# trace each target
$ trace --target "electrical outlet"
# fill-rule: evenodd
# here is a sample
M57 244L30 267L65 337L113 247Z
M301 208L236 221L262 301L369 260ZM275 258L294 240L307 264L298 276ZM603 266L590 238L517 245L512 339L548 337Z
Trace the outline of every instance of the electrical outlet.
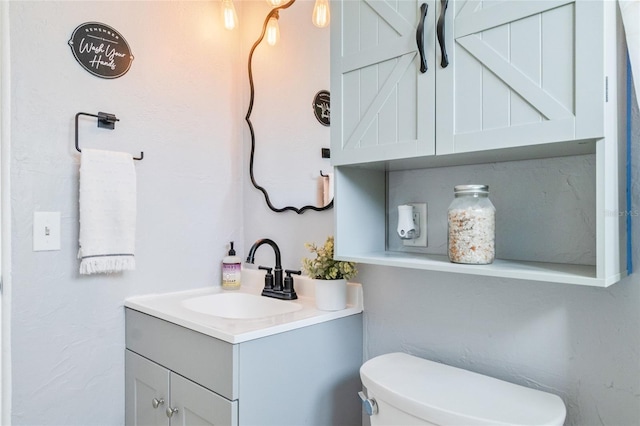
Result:
M60 212L34 212L33 227L33 251L43 251L60 250L61 246L60 239Z
M420 227L420 233L419 237L412 239L403 239L403 245L411 247L428 247L427 234L427 203L405 203L414 206L414 221L418 222Z

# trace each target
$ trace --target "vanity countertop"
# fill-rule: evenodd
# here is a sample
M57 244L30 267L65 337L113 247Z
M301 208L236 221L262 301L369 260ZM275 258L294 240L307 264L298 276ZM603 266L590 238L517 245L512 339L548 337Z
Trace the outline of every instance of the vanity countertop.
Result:
M259 295L263 286L264 271L244 269L242 273L242 285L240 289L226 291L216 286L177 292L136 296L126 299L125 307L150 315L213 337L234 344L260 338L360 313L363 311L363 302L362 285L355 283L348 283L347 308L336 311L323 311L316 308L314 297L314 285L312 280L305 276L295 277L294 288L299 298L290 302L301 305L301 309L294 312L286 313L255 319L229 319L192 311L183 306L182 302L195 297L224 292L243 293Z

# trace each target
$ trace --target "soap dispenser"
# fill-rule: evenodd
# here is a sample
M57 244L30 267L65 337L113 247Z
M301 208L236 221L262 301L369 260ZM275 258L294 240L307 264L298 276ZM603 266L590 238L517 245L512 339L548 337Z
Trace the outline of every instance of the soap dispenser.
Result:
M222 288L225 290L235 290L240 288L241 284L241 261L240 257L236 256L236 253L234 249L234 243L233 240L230 244L230 249L227 256L224 257L222 263Z

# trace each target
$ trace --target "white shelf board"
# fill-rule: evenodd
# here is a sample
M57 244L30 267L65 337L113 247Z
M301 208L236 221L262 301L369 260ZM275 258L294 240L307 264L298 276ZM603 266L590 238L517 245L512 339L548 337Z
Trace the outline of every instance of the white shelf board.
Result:
M592 265L582 265L521 261L497 259L490 265L475 265L451 263L445 255L424 254L386 251L387 252L375 252L352 255L338 255L337 259L352 261L359 263L428 270L495 277L549 282L592 286L597 287L608 287L623 278L621 274L603 278L598 278L596 274L596 267Z

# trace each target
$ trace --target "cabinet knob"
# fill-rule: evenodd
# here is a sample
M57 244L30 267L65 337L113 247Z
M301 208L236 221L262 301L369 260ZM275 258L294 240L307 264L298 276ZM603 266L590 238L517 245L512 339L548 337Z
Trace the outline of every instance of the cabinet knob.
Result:
M364 393L361 390L358 394L361 400L364 409L366 413L370 416L374 415L378 413L378 407L376 402L375 399L370 399L366 397Z
M154 398L152 401L153 408L155 409L159 407L159 406L164 404L164 402L165 402L163 398L157 399L159 398Z
M167 407L166 412L167 417L171 418L173 415L178 413L178 408L175 408Z

